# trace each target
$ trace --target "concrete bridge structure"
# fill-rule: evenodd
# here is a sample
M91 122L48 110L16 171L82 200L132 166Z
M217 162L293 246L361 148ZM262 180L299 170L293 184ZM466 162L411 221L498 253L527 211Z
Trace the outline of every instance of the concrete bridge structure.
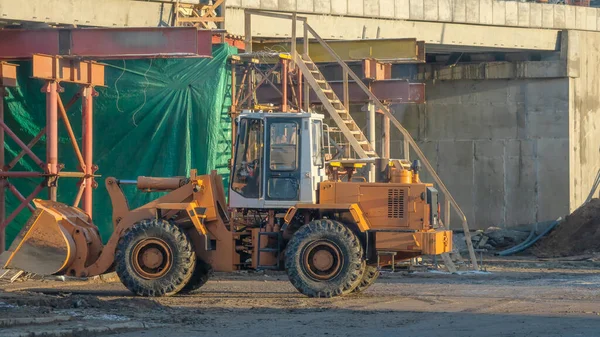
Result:
M228 0L225 12L225 28L233 35L244 35L244 8L301 13L322 37L332 39L416 38L426 42L427 62L407 72L404 66L394 66L393 75L426 83L427 104L419 105L393 105L396 116L412 133L436 168L467 215L472 228L484 228L491 225L508 226L547 220L563 216L578 207L586 198L600 164L600 50L600 10L595 8L488 0ZM129 27L170 25L173 21L173 3L168 1L98 0L0 0L0 21L71 24L85 26ZM292 23L278 19L254 18L252 26L253 37L289 38ZM392 155L401 156L400 146L396 146ZM361 114L359 106L354 115Z

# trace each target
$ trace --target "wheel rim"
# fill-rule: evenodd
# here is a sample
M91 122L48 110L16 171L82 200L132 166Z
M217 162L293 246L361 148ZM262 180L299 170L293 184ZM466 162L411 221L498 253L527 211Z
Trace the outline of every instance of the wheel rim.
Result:
M325 240L319 240L310 244L304 249L303 256L303 266L308 276L314 280L321 281L329 280L335 278L341 271L343 263L343 256L339 247L333 242Z
M154 238L140 241L134 248L131 259L135 272L145 279L155 279L163 276L170 270L172 263L172 252L168 244L164 240Z

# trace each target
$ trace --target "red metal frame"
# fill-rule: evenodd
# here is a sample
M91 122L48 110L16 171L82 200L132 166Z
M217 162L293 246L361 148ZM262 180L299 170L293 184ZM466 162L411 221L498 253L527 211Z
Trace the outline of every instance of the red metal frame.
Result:
M0 123L4 124L4 98L6 94L6 87L12 87L16 86L16 65L0 62ZM7 182L6 178L0 178L0 253L5 251L5 243L6 239L5 234L5 225L4 225L6 216L5 201ZM5 164L4 137L4 128L0 126L0 168L3 168Z
M98 95L93 87L97 85L104 85L104 66L96 63L87 61L65 60L58 56L33 55L33 77L46 81L41 91L46 94L46 126L27 145L4 122L4 104L3 99L7 82L16 86L16 71L12 71L12 77L5 81L5 63L1 63L0 84L0 145L2 149L0 156L0 210L0 252L5 251L5 227L26 207L32 210L31 201L47 186L49 199L56 200L59 177L79 178L81 180L74 206L78 206L82 199L82 209L91 216L92 212L92 189L98 186L94 179L94 172L98 169L93 163L93 98ZM59 118L63 121L79 163L78 171L72 172L62 171L63 165L59 163L58 144L59 140L58 127ZM80 97L82 102L82 152L73 131L66 111L77 102ZM25 178L42 178L37 187L26 197L7 179L12 178ZM6 166L4 154L4 137L5 133L21 148L21 152ZM60 96L61 90L60 81L79 84L82 88L65 106ZM40 167L41 171L14 171L10 170L26 155ZM7 218L5 212L5 195L7 187L21 202ZM46 138L46 158L43 162L32 150L44 134Z
M166 27L148 28L111 28L12 30L0 30L0 60L23 59L33 59L33 77L46 81L42 91L46 94L46 126L28 143L23 142L4 122L4 101L5 87L16 86L16 66L0 62L0 166L0 252L5 250L5 227L26 207L33 211L31 202L45 187L49 188L50 199L56 199L58 177L81 178L74 205L82 204L82 209L92 215L92 191L97 185L94 179L94 172L98 169L93 163L93 97L98 96L93 86L104 85L104 67L94 62L81 62L80 59L102 59L186 57L212 57L212 43L229 43L243 48L238 38L221 35L219 41L213 39L214 31L197 29L193 27ZM65 172L58 156L58 119L63 121L79 164L77 172ZM75 137L66 111L81 98L82 102L82 132L81 149ZM42 182L26 197L7 180L21 177L40 178ZM4 138L6 134L21 148L21 152L6 165L4 153ZM77 83L82 89L64 105L61 97L61 82ZM26 155L40 167L40 171L28 172L12 170ZM5 196L7 189L22 202L7 218L5 210ZM46 162L41 159L31 150L44 135L46 136ZM65 57L51 56L47 55L60 55Z

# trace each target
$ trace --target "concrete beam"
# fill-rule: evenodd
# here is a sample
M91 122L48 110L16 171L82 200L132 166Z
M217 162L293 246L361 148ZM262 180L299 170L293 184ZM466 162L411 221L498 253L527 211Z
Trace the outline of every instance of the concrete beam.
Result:
M301 0L297 0L298 6L289 6L289 2L295 0L231 0L227 2L227 7L238 7L280 11L296 11L300 13L328 15L335 15L374 18L396 19L403 20L460 23L482 25L502 25L526 28L576 29L581 30L596 31L600 30L597 22L600 12L600 8L588 8L584 7L497 0Z
M427 64L419 66L418 80L479 80L502 79L535 78L563 78L568 77L567 66L567 61L535 61L513 62L484 62L477 64L456 65L451 67L439 65Z
M318 15L306 14L309 24L326 39L342 39L347 40L380 38L384 39L413 38L424 41L428 44L440 44L448 46L463 47L496 48L522 50L541 50L554 51L558 49L559 35L559 30L541 29L528 29L524 28L458 24L420 21L387 20L353 17ZM269 24L252 24L252 33L254 37L263 37L274 38L291 37L291 21L285 19L269 18ZM244 35L244 10L239 8L227 8L226 30L233 35ZM302 36L302 24L298 25L297 36Z
M75 1L53 0L22 0L18 1L10 0L0 0L0 20L42 22L53 24L70 24L82 26L127 27L147 27L170 26L173 21L173 4L169 3L135 1L123 0L79 0Z

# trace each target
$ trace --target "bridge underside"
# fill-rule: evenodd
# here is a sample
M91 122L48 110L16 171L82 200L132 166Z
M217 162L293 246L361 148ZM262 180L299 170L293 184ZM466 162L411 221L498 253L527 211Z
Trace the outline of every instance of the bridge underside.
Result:
M347 40L385 38L416 38L423 41L427 44L429 52L474 51L513 51L534 50L548 51L560 49L558 44L560 31L556 29L542 29L469 24L465 23L448 23L432 21L413 21L330 15L300 13L308 18L312 26L319 32L325 32L322 38ZM33 0L0 0L0 25L25 23L30 26L37 26L48 24L113 27L154 27L171 25L173 21L173 4L161 2L113 0L80 0L76 1L50 0L43 1ZM268 24L254 23L252 35L273 38L289 37L290 29L281 29L282 26L290 26L289 21L270 18ZM225 27L228 32L235 35L244 35L244 10L240 8L228 7L225 14Z

